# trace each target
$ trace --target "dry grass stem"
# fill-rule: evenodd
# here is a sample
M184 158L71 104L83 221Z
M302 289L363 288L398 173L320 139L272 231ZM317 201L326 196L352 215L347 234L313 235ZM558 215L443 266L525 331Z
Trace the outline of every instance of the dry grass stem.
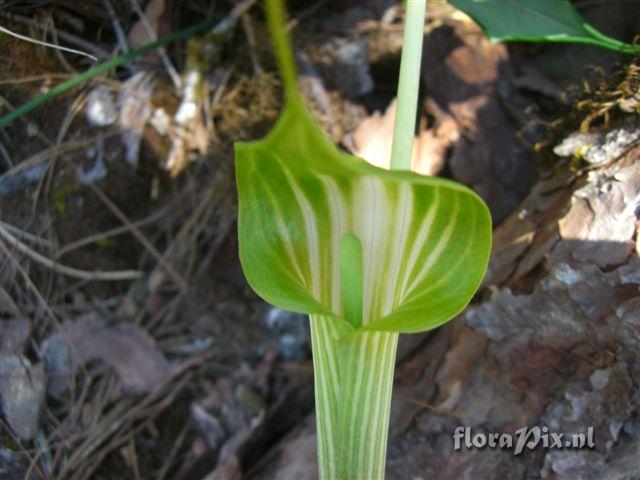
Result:
M14 236L2 225L0 225L0 236L17 250L30 258L37 263L55 272L75 278L92 281L126 281L141 278L143 273L135 270L109 271L88 271L66 266L55 261L33 250Z
M75 49L58 45L43 41L32 38L24 35L19 34L8 29L4 27L0 26L0 31L16 38L45 47L67 52L87 57L94 61L98 61L97 57L91 54Z

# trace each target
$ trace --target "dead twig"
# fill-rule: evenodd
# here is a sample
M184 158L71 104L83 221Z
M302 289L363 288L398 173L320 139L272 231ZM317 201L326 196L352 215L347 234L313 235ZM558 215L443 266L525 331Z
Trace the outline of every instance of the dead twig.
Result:
M36 136L45 143L49 145L53 144L52 140L47 137L39 128L34 122L26 118L26 116L19 116L20 120L24 123L28 131L34 131ZM15 107L5 98L0 94L0 105L5 105L10 111L15 111Z
M126 443L131 435L136 435L151 424L158 415L172 404L176 396L191 380L190 370L204 362L210 355L206 353L192 358L182 363L159 385L137 403L119 402L106 414L100 416L100 421L91 425L91 431L96 434L86 437L70 456L59 474L59 478L64 478L66 473L73 472L74 478L90 478L92 474L106 456ZM93 409L98 416L104 410L109 397L106 393L97 396L98 401L103 399L106 403ZM84 460L84 471L80 474L77 467ZM96 454L91 462L85 462L92 453ZM135 424L137 419L144 419L141 423ZM126 431L124 435L116 435L120 431Z
M95 243L99 242L112 237L127 233L130 231L128 226L124 225L101 232L69 243L61 248L56 252L55 257L59 258L73 250ZM140 220L131 222L133 225L139 228L151 224L166 215L168 209L162 209L149 216Z
M126 35L118 18L114 8L110 0L103 0L106 9L111 21L120 49L124 53L128 53L130 49L127 40Z
M8 169L13 168L14 164L8 152L2 143L1 141L0 144L0 154L2 157Z
M156 476L156 480L164 480L166 477L180 449L183 445L187 434L189 431L189 426L185 425L181 430L177 437L171 450L166 458L162 467Z
M4 224L0 224L0 236L13 247L39 264L55 272L75 278L93 281L123 281L141 278L143 274L141 271L132 270L112 271L86 271L63 265L33 250L10 233L4 226Z
M152 256L183 290L187 289L188 285L186 281L182 276L149 241L140 230L140 229L131 222L128 218L102 190L91 181L86 183L97 196L122 223L127 226L131 233Z
M425 409L437 414L442 415L448 416L456 419L462 422L465 420L465 416L459 413L455 412L442 408L437 407L428 403L408 397L400 395L396 395L396 399L397 398Z
M15 256L12 251L0 237L0 250L2 250L10 261L12 261L17 271L22 276L25 283L29 289L34 294L42 309L52 321L55 327L63 337L72 350L75 355L79 355L78 354L73 343L68 336L64 327L36 285L31 278L29 274ZM83 373L87 374L84 363L80 363L80 367Z
M234 7L231 12L212 29L211 34L218 34L226 32L230 30L239 18L251 8L256 2L256 0L243 0Z
M111 54L106 50L94 44L67 32L59 30L58 33L59 38L71 44L73 44L81 48L86 52L91 52L92 56L103 60L111 57ZM32 27L41 27L41 23L37 20L31 18L5 12L0 12L0 17L6 18L18 23Z
M253 27L251 16L247 13L242 14L242 23L249 47L251 61L255 75L259 76L263 74L264 70L260 64L258 58L256 50L257 50L257 45L255 33Z
M19 39L42 46L59 50L64 51L78 55L84 56L94 61L98 61L97 57L93 55L83 51L50 43L45 41L38 40L12 31L4 27L0 26L0 32L2 32Z
M17 237L30 241L30 242L41 246L45 248L51 248L51 243L35 235L4 222L0 221L0 228L4 228Z
M60 155L72 152L76 150L88 147L93 145L100 139L105 139L120 133L118 130L111 130L100 134L85 140L70 141L60 146L54 145L39 152L22 161L14 167L3 174L4 175L16 175L25 170L49 159L56 155Z
M56 150L60 149L63 143L64 138L68 131L77 114L83 109L88 97L87 93L82 93L77 97L76 97L67 111L67 112L57 135L55 145ZM45 192L50 191L51 184L53 180L56 164L59 157L58 152L55 151L39 184L34 195L34 210L36 207L42 186L45 185Z

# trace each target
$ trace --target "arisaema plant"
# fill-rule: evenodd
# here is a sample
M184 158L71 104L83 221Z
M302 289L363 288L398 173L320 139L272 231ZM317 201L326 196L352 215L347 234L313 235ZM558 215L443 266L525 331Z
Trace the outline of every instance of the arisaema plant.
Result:
M466 306L482 280L487 265L491 241L491 219L487 208L479 197L464 186L448 180L418 175L409 171L414 129L425 0L409 1L402 60L396 126L390 170L377 168L354 156L342 153L325 137L305 107L297 89L295 65L280 0L266 0L266 9L287 101L275 128L261 141L235 144L236 174L239 197L239 236L240 258L248 282L261 297L280 308L308 314L310 319L315 382L319 467L321 478L383 478L384 472L391 392L398 334L431 330L452 318Z

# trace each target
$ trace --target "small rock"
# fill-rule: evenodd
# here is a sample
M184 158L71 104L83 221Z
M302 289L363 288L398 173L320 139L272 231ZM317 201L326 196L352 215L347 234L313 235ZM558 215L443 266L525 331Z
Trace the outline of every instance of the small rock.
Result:
M280 355L286 360L302 360L308 358L307 345L307 337L306 330L308 323L304 315L288 312L272 306L268 311L265 320L267 327L278 334Z
M368 47L366 42L337 39L323 45L311 56L316 57L311 59L323 73L323 77L329 86L336 88L348 96L355 97L361 96L371 92L374 87L374 82L370 72L370 67L368 61Z
M34 437L38 430L40 412L44 402L46 379L43 363L32 365L28 359L22 356L12 355L0 355L0 394L2 401L2 409L7 423L20 440L28 440Z
M556 279L567 285L572 285L579 282L584 280L584 277L581 272L572 269L568 264L564 263L559 263L554 269L552 273Z
M367 44L362 42L352 42L340 46L336 51L338 61L337 68L343 69L343 79L350 79L351 88L344 90L355 96L358 96L366 94L372 91L374 87L374 83L370 73L369 65L367 59Z
M30 185L39 182L44 174L47 170L49 164L42 162L29 167L22 168L13 173L7 173L0 175L0 197L11 197L25 188Z
M5 355L20 355L31 332L31 324L29 320L25 319L15 319L11 320L5 321L0 325L0 354Z
M601 369L594 371L591 375L589 379L593 389L599 391L603 390L608 383L611 375L611 369L607 368L608 369Z
M85 112L88 121L94 126L102 127L114 124L118 118L118 109L116 105L114 96L111 89L101 84L91 92L88 97Z
M640 139L640 127L637 120L633 119L627 121L620 127L609 131L605 134L601 132L591 132L587 133L577 132L570 135L557 146L553 150L555 154L561 157L568 157L577 156L592 165L600 165L619 156L633 143Z

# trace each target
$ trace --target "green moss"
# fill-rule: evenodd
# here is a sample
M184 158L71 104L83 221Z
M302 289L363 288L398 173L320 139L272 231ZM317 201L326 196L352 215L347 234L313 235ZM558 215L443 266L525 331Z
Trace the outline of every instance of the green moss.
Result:
M53 195L53 202L57 212L61 215L66 215L69 211L68 202L71 195L75 194L76 190L76 186L75 182L68 181L66 182L61 182L56 188Z

